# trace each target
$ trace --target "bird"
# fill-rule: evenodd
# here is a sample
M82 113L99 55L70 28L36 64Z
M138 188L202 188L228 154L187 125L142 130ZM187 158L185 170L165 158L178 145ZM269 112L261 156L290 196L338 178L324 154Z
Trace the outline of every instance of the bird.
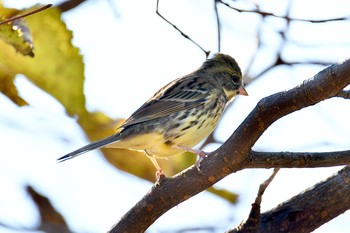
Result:
M156 168L156 177L158 181L160 177L165 175L161 168L157 162L156 158L164 158L182 153L187 151L198 155L199 157L194 166L200 171L200 163L208 155L204 151L193 148L210 134L214 130L226 107L237 95L248 95L242 81L242 72L236 60L229 55L221 53L216 53L211 57L206 59L200 67L196 70L167 84L158 91L119 126L114 134L100 140L91 143L67 154L57 159L58 163L71 159L89 151L103 147L112 148L120 148L144 152L150 159Z

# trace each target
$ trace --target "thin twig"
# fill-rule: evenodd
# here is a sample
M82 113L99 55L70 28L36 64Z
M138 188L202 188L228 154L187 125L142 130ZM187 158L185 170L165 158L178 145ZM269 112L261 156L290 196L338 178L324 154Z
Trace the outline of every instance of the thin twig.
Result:
M219 1L220 0L214 0L214 7L216 20L217 26L218 46L218 52L222 51L221 50L221 26L218 10L217 5Z
M208 57L210 53L210 51L207 51L203 48L196 42L190 38L187 34L183 33L179 28L168 20L162 15L160 13L158 9L159 9L159 1L161 0L157 0L156 13L156 14L169 24L175 28L173 29L175 29L185 38L189 40L193 43L205 53L206 57Z
M274 168L273 172L270 177L261 184L260 184L257 197L256 196L255 204L256 204L260 205L262 200L262 196L267 188L270 184L280 169L281 168Z
M237 8L232 6L227 3L220 1L222 0L216 0L229 8L241 13L252 13L259 14L264 17L266 16L270 16L274 17L288 20L292 21L299 21L315 23L322 23L334 21L339 21L348 20L350 17L350 16L346 16L342 17L334 18L327 19L317 20L306 19L294 18L287 16L282 16L274 14L273 13L259 10L246 10Z
M304 65L309 64L316 65L327 66L331 64L331 62L327 62L312 60L301 62L287 62L279 56L278 56L274 64L271 65L267 67L262 71L256 75L254 79L261 76L265 74L272 69L278 66L283 65L291 66L296 65Z
M260 184L257 196L254 203L253 202L252 207L250 211L248 219L237 227L233 229L226 231L226 233L234 233L243 232L245 233L258 232L259 227L261 219L261 206L262 196L267 188L270 184L280 169L279 168L275 168L273 172L267 180Z
M46 10L46 9L51 7L52 5L53 4L48 4L44 6L34 10L21 15L15 16L0 22L0 25L8 23L13 21L16 20L32 15L41 11Z
M256 39L255 48L254 46L255 51L253 52L251 57L246 68L244 78L244 85L247 85L253 81L255 79L249 77L250 70L252 69L253 65L255 62L257 57L256 55L258 51L261 47L262 46L261 35L263 31L262 27L264 22L264 17L260 20L259 24L258 29L256 33Z

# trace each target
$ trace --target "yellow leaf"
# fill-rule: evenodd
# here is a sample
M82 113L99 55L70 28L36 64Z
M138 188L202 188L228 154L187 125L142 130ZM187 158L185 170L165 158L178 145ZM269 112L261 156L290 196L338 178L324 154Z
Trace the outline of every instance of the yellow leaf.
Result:
M0 25L0 38L5 42L15 48L15 50L23 55L27 55L32 57L34 56L33 49L34 48L33 44L31 40L31 36L30 32L28 28L23 20L17 20L10 23Z
M14 74L10 74L5 71L4 69L5 68L0 66L0 92L1 92L5 95L13 102L19 106L29 105L28 104L28 103L19 96L18 93L17 89L14 84L13 81L15 77L15 75Z
M226 200L232 204L236 203L238 199L238 195L234 193L233 193L226 189L222 189L214 187L211 187L206 190L212 193Z
M10 46L0 40L0 64L6 67L12 74L23 74L36 85L56 98L65 108L68 114L73 115L82 115L86 114L85 103L85 97L83 93L84 73L84 65L80 54L78 48L74 47L71 42L72 38L72 32L67 29L65 24L61 19L61 15L58 9L52 8L30 16L26 18L27 23L32 33L33 39L35 46L35 57L33 58L19 54Z
M20 19L0 25L0 38L5 42L15 48L15 50L23 55L27 55L32 57L34 56L33 49L34 47L32 41L32 37L29 29L27 25L24 20ZM4 20L8 19L16 15L19 11L15 9L7 9L0 6L0 22Z

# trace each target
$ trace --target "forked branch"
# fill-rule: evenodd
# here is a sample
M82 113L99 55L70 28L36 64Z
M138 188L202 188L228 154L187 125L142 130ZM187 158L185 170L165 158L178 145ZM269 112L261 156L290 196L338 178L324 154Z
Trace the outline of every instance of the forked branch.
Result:
M337 96L346 86L350 84L350 60L347 60L342 63L333 65L325 69L303 84L288 91L280 92L262 99L244 121L224 144L215 151L210 154L201 164L201 169L203 174L198 173L196 168L192 167L171 178L163 179L160 184L155 186L133 207L112 228L109 232L143 232L166 211L204 190L205 190L220 180L230 174L240 170L257 166L254 159L250 158L251 148L267 128L277 120L286 115L306 107L314 105L324 100ZM299 164L299 167L308 167L307 163L303 164ZM255 160L261 167L262 160ZM318 163L320 167L328 165L326 164ZM286 161L286 168L291 160ZM283 167L283 161L278 167Z

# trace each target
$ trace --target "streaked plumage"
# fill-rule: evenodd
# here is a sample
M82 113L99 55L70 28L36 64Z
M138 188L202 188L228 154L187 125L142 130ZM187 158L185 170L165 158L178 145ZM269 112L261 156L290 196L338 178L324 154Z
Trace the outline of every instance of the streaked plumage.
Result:
M175 155L185 151L195 152L203 157L205 153L191 148L201 141L213 131L223 112L227 103L231 101L237 94L248 95L242 84L242 73L236 61L230 56L218 53L211 58L205 61L201 67L192 73L171 82L162 88L151 98L132 114L119 128L116 134L92 143L68 154L58 159L61 162L75 157L85 152L105 146L115 148L124 148L135 150L144 151L151 159L157 169L158 175L163 174L155 159L157 157L165 157ZM199 168L200 159L195 165Z

